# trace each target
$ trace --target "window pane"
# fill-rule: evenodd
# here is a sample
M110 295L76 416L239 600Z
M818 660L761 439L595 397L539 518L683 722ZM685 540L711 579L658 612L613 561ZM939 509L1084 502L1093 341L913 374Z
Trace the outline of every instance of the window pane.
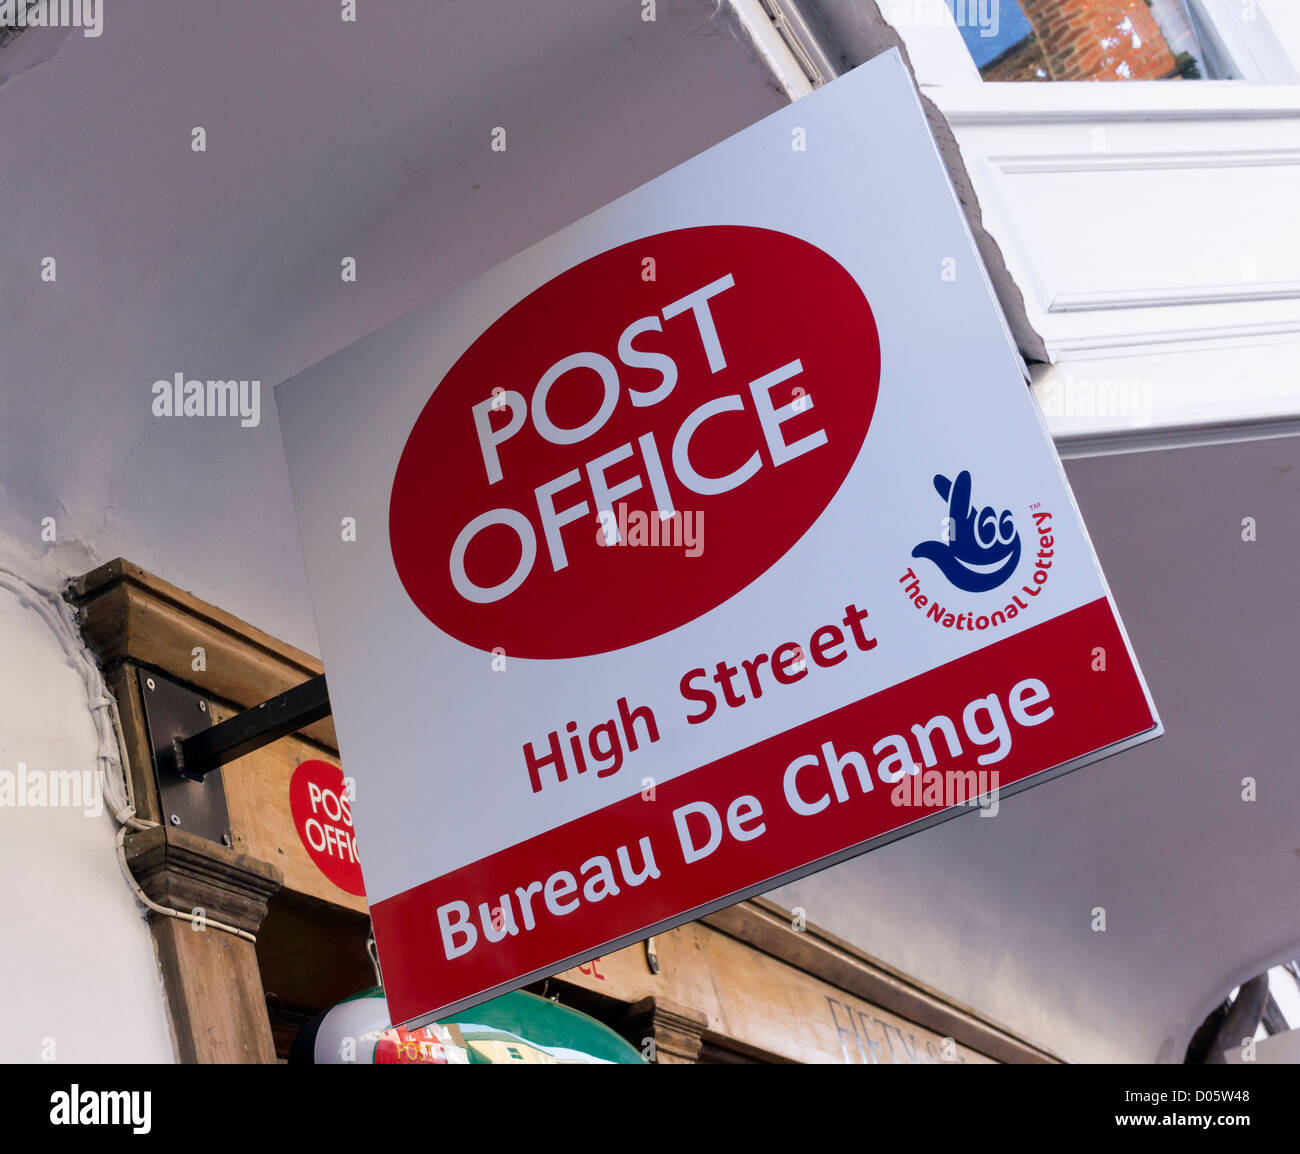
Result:
M1197 32L1196 0L946 0L965 42L985 81L1044 81L1188 79L1220 75L1222 64L1208 60Z

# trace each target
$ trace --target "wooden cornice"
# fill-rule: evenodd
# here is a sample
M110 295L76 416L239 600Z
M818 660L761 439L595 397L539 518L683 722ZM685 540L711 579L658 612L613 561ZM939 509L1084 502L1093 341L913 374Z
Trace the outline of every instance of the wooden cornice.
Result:
M270 900L283 884L282 872L269 864L164 824L131 834L125 841L125 856L132 873L150 899L163 906L184 911L202 908L208 917L255 935L260 931Z
M700 918L702 923L846 991L1004 1063L1057 1063L1062 1059L1026 1041L974 1011L951 1000L813 924L795 931L790 911L765 897L755 898Z
M657 1064L692 1064L698 1061L704 1034L708 1025L707 1019L694 1010L664 998L649 996L630 1006L618 1029L628 1042Z
M324 671L317 659L119 557L70 582L65 595L77 610L83 635L102 666L108 667L125 660L157 669L203 692L240 708L248 709ZM326 719L304 730L302 735L337 753L333 720ZM195 669L194 648L204 650L203 668Z

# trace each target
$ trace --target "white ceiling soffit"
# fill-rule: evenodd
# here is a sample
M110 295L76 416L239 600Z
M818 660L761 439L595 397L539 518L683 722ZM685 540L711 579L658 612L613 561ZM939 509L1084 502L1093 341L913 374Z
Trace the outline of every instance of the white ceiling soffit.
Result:
M653 23L641 20L642 4L587 0L360 3L356 24L341 21L339 5L310 0L170 0L165 4L120 0L105 7L102 36L32 28L0 49L0 269L0 529L40 552L42 517L55 517L65 572L121 555L311 652L316 642L272 395L272 386L786 104L786 100L729 8L704 0L658 0ZM260 424L155 418L151 384L180 372L191 378L261 380ZM193 127L206 128L207 152L190 151ZM44 258L56 257L57 282L39 279ZM339 277L345 256L358 262L355 284ZM506 151L490 149L493 128L506 128Z

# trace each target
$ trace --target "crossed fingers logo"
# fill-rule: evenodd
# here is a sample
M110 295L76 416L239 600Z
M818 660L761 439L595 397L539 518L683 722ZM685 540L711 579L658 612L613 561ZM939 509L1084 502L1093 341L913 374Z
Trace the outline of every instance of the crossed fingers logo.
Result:
M933 484L940 497L949 503L943 540L921 542L912 549L912 557L931 560L953 585L966 592L986 592L1003 584L1013 573L1020 559L1021 543L1009 509L1004 509L999 516L990 505L977 511L971 501L971 475L964 469L953 481L942 475L933 477Z

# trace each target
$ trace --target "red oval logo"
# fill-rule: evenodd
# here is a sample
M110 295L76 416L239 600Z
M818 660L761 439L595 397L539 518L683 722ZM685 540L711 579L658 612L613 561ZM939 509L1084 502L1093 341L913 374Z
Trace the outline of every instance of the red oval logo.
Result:
M397 572L412 602L441 630L475 648L529 658L572 658L611 651L651 639L712 610L751 583L794 547L837 492L862 446L876 405L880 371L879 338L870 305L851 275L827 253L789 234L745 226L707 226L663 233L614 248L567 270L520 301L478 337L437 386L416 422L398 463L390 503L390 542Z
M310 760L299 764L291 778L289 792L291 815L305 849L322 873L339 888L354 895L364 896L365 891L344 775L340 767L321 760Z

